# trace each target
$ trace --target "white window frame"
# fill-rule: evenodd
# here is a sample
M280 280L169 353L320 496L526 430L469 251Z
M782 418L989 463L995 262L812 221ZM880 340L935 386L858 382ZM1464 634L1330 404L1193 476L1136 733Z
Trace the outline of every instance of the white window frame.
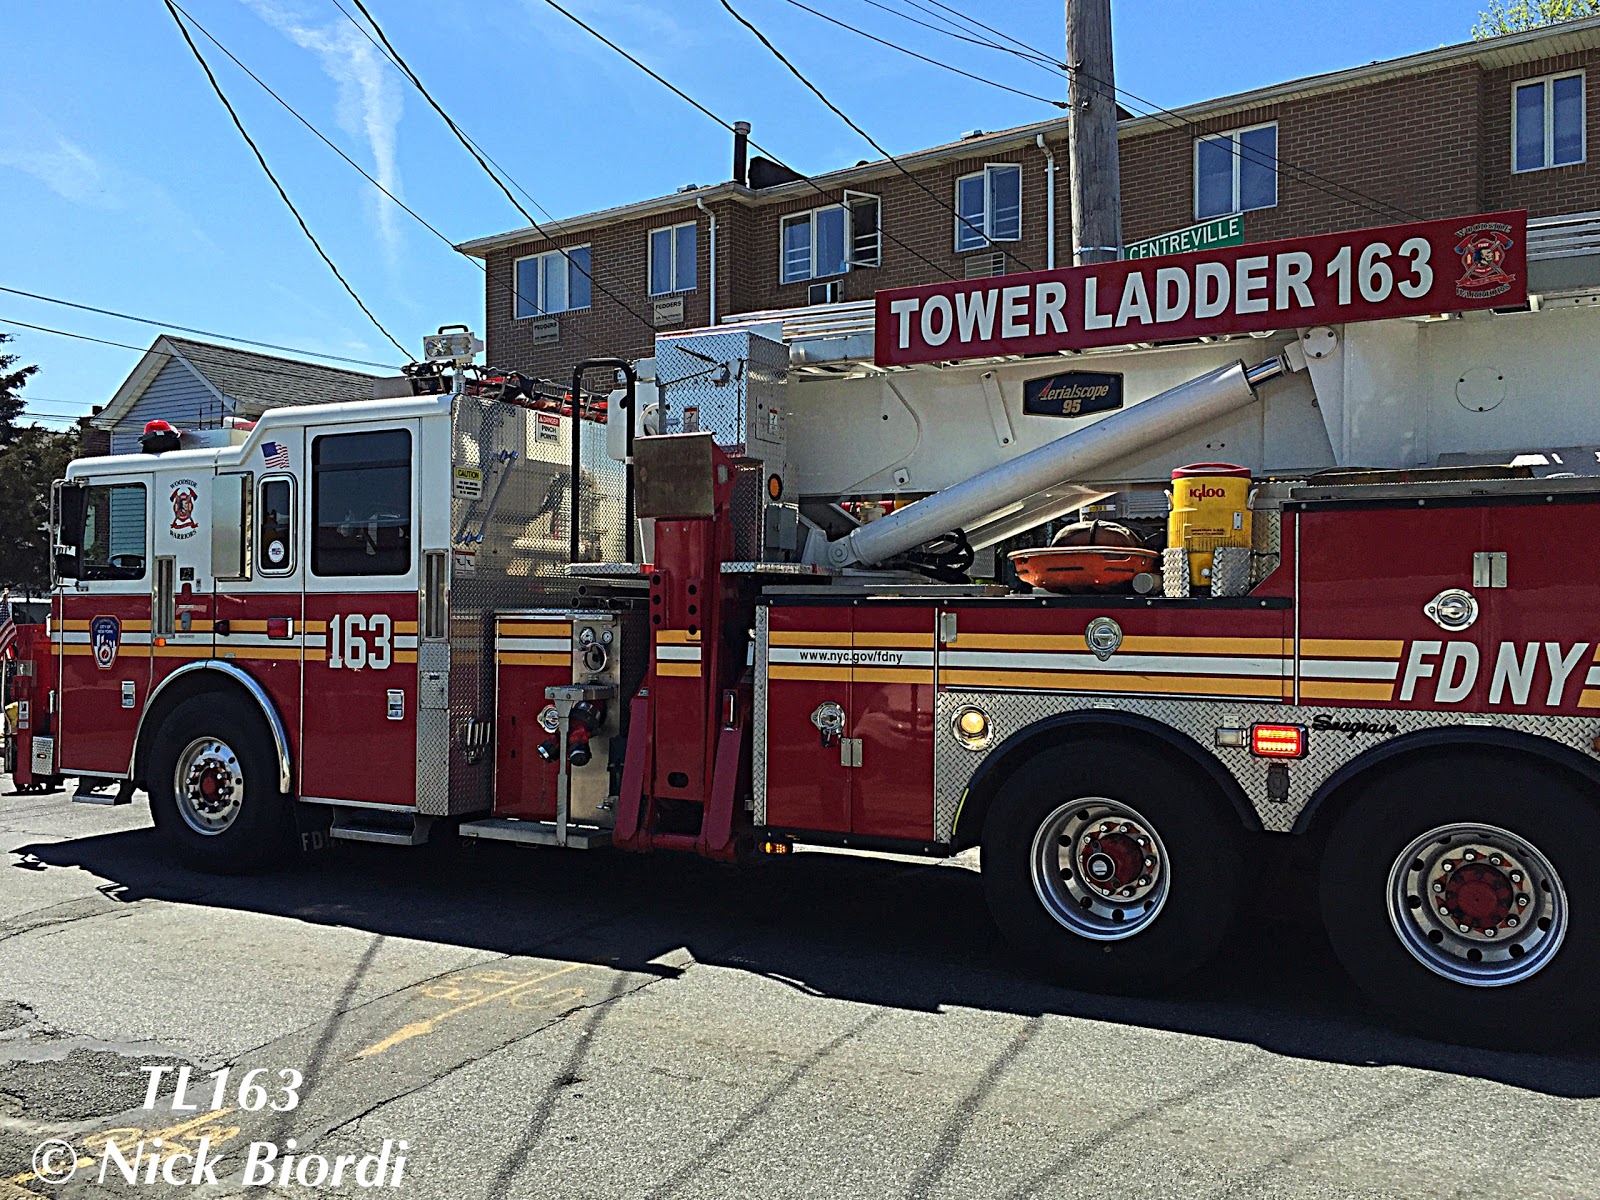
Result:
M593 253L592 244L587 243L579 245L522 256L514 260L511 302L513 319L533 319L573 311L582 311L592 306L593 296ZM536 293L533 298L534 312L518 313L518 305L524 294L521 285L523 263L533 260L541 260L559 257L565 259L568 273L568 299L571 295L571 273L576 269L569 258L573 252L586 248L590 253L590 304L579 306L568 305L560 309L550 309L544 295L544 270L542 264L535 268Z
M1241 169L1243 158L1240 135L1271 127L1275 131L1274 144L1276 150L1281 150L1281 130L1277 119L1213 134L1198 136L1194 139L1192 154L1192 211L1196 221L1207 221L1251 211L1263 211L1279 205L1279 163L1282 157L1276 152L1271 166L1273 181L1272 203L1248 208L1241 207ZM1231 208L1226 212L1200 216L1200 152L1202 144L1224 139L1233 141L1231 181Z
M647 293L652 297L685 294L698 290L698 258L699 244L698 221L691 220L664 227L652 228L647 237ZM678 230L691 227L696 229L696 262L694 266L694 283L685 289L676 286L677 272ZM653 289L656 234L669 233L670 256L669 261L669 277L675 285L662 292Z
M778 253L779 280L782 285L805 283L842 276L852 270L880 266L882 258L882 198L874 194L846 191L842 202L782 216L779 220ZM843 238L845 261L843 271L818 274L816 222L820 214L837 210L843 211ZM802 220L808 222L810 254L807 276L792 276L786 275L787 259L784 235L787 227ZM854 221L854 210L868 201L872 201L878 213L878 234L870 257L856 257Z
M991 249L997 244L1018 242L1022 240L1025 193L1022 163L1007 162L985 163L983 169L957 178L954 185L954 251L959 254ZM993 231L993 190L990 180L991 175L1000 170L1016 172L1018 177L1017 237L1001 239L995 237ZM981 229L983 239L980 243L962 246L962 234L971 232L960 214L960 193L962 183L977 178L984 178L984 204Z
M1586 73L1584 69L1577 69L1512 81L1510 92L1511 120L1510 155L1512 174L1524 174L1581 165L1587 162L1587 109L1588 101ZM1555 81L1577 77L1581 84L1580 113L1580 157L1571 162L1557 164L1553 162L1555 138L1554 85ZM1518 130L1517 96L1521 89L1542 84L1544 95L1544 142L1542 160L1539 166L1519 168L1517 164Z

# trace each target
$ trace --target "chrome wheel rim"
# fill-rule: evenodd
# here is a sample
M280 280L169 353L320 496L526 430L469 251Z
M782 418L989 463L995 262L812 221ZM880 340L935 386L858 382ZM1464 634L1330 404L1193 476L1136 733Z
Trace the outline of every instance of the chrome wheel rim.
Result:
M1478 987L1504 986L1526 980L1547 966L1563 942L1568 923L1568 903L1561 879L1548 859L1531 842L1496 826L1460 822L1435 828L1415 839L1394 861L1388 878L1387 905L1391 925L1409 953L1432 972L1460 984Z
M1161 912L1170 889L1170 868L1165 847L1153 824L1133 808L1105 797L1085 797L1063 804L1046 817L1035 832L1030 855L1032 880L1037 896L1051 917L1070 932L1093 941L1115 941L1131 937L1147 928Z
M238 818L245 796L244 777L237 755L226 743L216 737L204 737L192 741L178 756L174 774L174 788L179 814L190 829L202 835L213 836L226 831Z

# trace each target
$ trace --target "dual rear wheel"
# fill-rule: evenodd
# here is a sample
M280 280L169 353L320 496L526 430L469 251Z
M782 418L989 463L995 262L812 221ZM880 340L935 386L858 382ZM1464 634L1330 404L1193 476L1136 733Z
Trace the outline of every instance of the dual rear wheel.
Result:
M1326 836L1319 881L1320 911L1328 938L1349 975L1390 1019L1443 1040L1511 1048L1548 1046L1593 1022L1584 982L1600 964L1600 879L1587 862L1600 844L1600 808L1573 776L1530 759L1484 749L1405 761L1370 780L1347 804ZM983 835L983 878L991 910L1008 939L1069 986L1141 994L1169 988L1203 966L1217 951L1245 900L1247 878L1262 874L1248 852L1241 821L1215 787L1185 761L1139 744L1080 741L1042 750L1007 779L991 805Z

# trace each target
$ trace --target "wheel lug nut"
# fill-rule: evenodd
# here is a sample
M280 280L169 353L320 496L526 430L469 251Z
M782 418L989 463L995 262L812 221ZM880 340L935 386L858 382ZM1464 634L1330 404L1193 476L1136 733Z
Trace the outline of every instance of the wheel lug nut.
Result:
M1123 833L1127 833L1130 831L1130 827L1128 823L1124 822L1119 827L1119 831Z
M1441 867L1442 870L1447 872L1452 870L1454 864L1449 861L1445 861Z
M1436 893L1441 893L1444 891L1444 887L1442 883L1436 882L1432 886L1432 890Z
M1518 896L1516 902L1519 907L1526 907L1529 902L1529 898L1526 896Z
M1143 864L1146 868L1154 867L1156 860L1153 856L1148 855L1144 857Z
M1510 875L1511 882L1518 883L1523 882L1523 874L1519 871L1512 871Z
M1470 927L1465 924L1458 924L1457 928L1462 933L1470 933Z
M1449 917L1450 913L1448 907L1442 904L1438 907L1438 911L1441 916Z
M1515 916L1510 916L1506 918L1506 925L1513 928L1518 926L1520 920Z
M1493 855L1490 859L1491 864L1495 866L1501 866L1503 862L1502 858L1498 855Z
M1497 930L1493 927L1489 927L1482 931L1485 937L1495 937Z
M1476 856L1475 852L1468 850L1463 855L1464 860L1469 861L1475 860Z
M1143 876L1138 881L1138 886L1147 886L1150 884L1151 880L1149 876Z

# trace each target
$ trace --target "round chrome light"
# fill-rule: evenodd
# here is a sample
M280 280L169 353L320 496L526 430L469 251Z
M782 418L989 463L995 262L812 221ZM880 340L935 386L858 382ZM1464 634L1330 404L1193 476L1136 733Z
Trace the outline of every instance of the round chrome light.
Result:
M967 749L977 751L985 748L992 742L993 734L991 722L985 713L979 708L968 706L959 710L952 719L952 728L958 741Z

